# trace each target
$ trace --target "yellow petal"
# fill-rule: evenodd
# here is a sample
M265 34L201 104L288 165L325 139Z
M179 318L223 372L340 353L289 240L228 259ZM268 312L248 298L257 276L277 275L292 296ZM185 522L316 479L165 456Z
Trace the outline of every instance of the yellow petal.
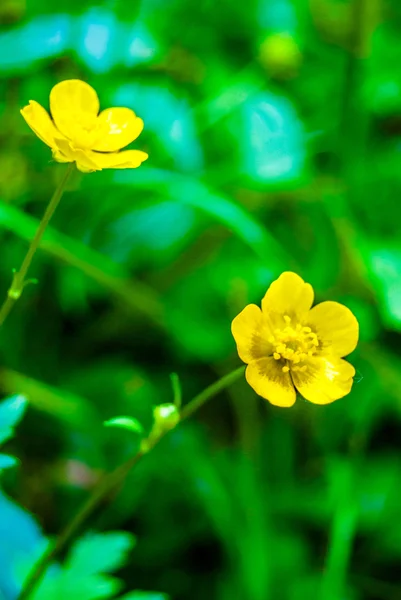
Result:
M58 138L55 140L56 146L56 150L53 151L53 158L59 162L76 162L78 169L83 172L93 172L99 169L95 162L92 161L87 151L80 149L74 148L70 142L65 139Z
M55 136L60 135L55 126L48 113L40 104L35 101L31 100L28 106L25 106L20 112L29 126L42 141L50 147L55 148Z
M355 370L353 366L344 360L336 357L329 356L323 357L311 358L306 364L308 369L304 372L292 370L291 372L294 385L302 396L311 402L317 404L328 404L348 394L352 387Z
M323 348L327 348L329 352L340 357L346 356L355 349L358 341L359 329L358 321L350 310L342 304L330 301L326 301L317 305L309 312L306 322L316 333Z
M56 148L52 150L53 159L57 161L57 162L64 163L74 162L74 159L66 157L66 156L62 154L62 152L58 149Z
M269 330L264 318L262 312L258 306L252 304L245 307L232 321L231 330L237 345L238 356L246 363L248 363L256 359L267 357L272 351L272 346L267 340L272 334Z
M54 86L50 93L50 108L52 116L57 127L66 137L76 142L80 142L80 136L83 135L85 139L89 131L95 128L97 116L99 111L99 101L96 92L90 85L83 81L79 80L67 80L61 82Z
M86 153L89 159L94 163L95 163L98 170L110 168L124 169L127 168L136 168L140 166L140 164L148 158L148 154L139 150L127 150L127 151L111 153L103 153L89 151Z
M142 119L138 118L133 111L127 108L122 108L118 107L104 110L100 114L97 119L97 137L92 146L93 150L105 152L110 152L122 149L136 139L142 131L144 125Z
M246 367L246 380L256 393L266 399L273 404L282 407L290 407L295 403L296 397L296 392L289 373L282 372L282 365L281 361L277 361L270 357L253 361Z
M299 318L310 309L313 303L314 295L313 289L311 285L304 282L303 279L293 272L283 272L280 277L271 284L262 301L262 309L265 314L272 313L293 316Z

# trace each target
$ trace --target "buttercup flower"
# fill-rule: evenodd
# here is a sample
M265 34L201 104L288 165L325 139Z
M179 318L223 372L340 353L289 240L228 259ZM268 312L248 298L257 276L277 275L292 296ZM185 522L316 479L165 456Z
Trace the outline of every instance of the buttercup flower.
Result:
M149 156L140 150L119 151L137 138L143 129L143 122L131 109L119 107L106 109L99 113L99 100L96 92L89 84L79 80L66 80L54 86L50 93L50 115L40 104L33 100L21 110L21 114L38 137L52 149L53 157L58 162L75 162L79 171L90 172L110 168L136 168Z
M262 310L254 304L249 305L232 321L232 332L236 342L239 356L247 365L246 379L255 392L277 406L290 407L295 403L297 391L308 400L317 404L328 404L348 394L352 386L355 368L342 358L354 350L358 341L359 326L355 317L348 308L336 302L328 301L319 304L312 308L314 294L312 286L306 283L296 273L286 272L271 284L262 301Z

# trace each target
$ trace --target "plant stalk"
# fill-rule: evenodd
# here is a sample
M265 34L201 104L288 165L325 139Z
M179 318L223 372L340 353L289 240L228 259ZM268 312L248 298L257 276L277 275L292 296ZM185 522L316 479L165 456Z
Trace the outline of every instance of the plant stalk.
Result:
M54 193L48 205L34 237L30 244L26 255L19 270L14 273L11 285L7 293L7 296L0 309L0 326L3 324L13 307L20 297L25 287L29 282L26 278L28 271L36 251L38 248L46 228L60 201L68 181L75 167L75 163L70 163Z

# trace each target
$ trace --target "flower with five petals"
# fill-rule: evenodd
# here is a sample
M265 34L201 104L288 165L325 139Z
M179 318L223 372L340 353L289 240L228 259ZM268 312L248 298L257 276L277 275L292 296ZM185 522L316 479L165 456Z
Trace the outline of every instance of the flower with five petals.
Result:
M55 85L50 92L50 115L40 104L33 100L20 111L27 123L40 139L52 149L53 157L58 162L76 162L77 168L83 172L91 172L109 168L136 168L149 157L145 152L138 150L119 151L139 136L143 128L143 121L129 108L117 107L106 109L99 113L99 101L96 91L86 82L79 80L66 80Z
M262 309L253 304L248 305L232 322L232 331L240 358L247 364L246 379L255 392L277 406L290 407L295 403L297 391L310 402L318 404L328 404L348 394L353 384L354 367L342 358L355 350L358 340L359 326L355 317L347 307L336 302L328 301L319 304L312 308L314 294L312 286L306 283L295 273L285 272L271 284L262 301Z

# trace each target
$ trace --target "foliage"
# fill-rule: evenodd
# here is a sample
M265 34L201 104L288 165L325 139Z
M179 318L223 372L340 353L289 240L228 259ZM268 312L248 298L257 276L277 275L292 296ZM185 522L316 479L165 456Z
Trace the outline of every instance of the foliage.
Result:
M15 396L3 401L0 405L0 443L4 443L12 437L14 433L14 428L23 416L26 406L26 401L24 397L20 396ZM0 470L14 466L16 462L16 458L5 454L0 454Z
M107 533L87 534L78 539L72 547L62 568L55 565L51 567L33 595L34 600L57 600L74 597L83 600L91 600L113 598L122 589L122 581L107 575L122 566L135 543L135 537L125 532L109 532ZM50 541L45 538L31 516L0 492L0 531L3 539L0 554L3 567L0 577L0 588L9 598L14 598L36 561L46 549ZM19 396L5 401L0 406L0 421L3 440L12 436L13 432L12 428L22 416L27 402ZM122 597L126 599L139 598L146 600L166 600L166 595L156 593L136 591ZM13 465L12 457L1 454L3 469Z

